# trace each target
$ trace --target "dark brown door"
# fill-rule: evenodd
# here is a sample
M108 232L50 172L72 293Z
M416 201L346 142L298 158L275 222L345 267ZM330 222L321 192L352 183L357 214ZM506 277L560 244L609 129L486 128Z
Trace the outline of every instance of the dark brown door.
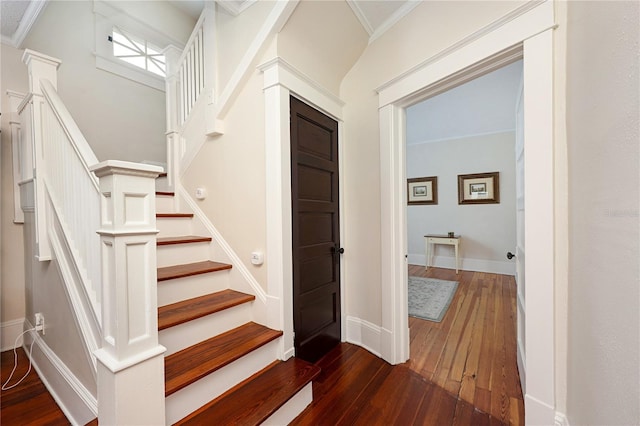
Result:
M292 97L290 102L291 122L292 208L293 272L294 344L297 357L315 362L341 341L340 295L340 240L339 229L338 122Z

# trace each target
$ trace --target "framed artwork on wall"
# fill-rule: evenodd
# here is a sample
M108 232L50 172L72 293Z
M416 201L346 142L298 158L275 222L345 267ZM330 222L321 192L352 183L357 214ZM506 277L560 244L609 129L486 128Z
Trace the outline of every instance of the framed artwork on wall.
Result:
M407 179L408 205L433 205L438 204L437 191L437 176L431 177L423 177Z
M490 173L485 173L458 175L458 204L496 204L500 203L499 190L499 172L492 172Z

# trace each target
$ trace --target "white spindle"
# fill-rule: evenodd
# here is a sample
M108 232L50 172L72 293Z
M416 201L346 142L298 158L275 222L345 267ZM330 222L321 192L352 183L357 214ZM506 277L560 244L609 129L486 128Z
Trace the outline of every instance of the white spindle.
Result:
M68 115L54 89L47 81L42 84L46 101L42 108L45 161L46 190L63 228L67 241L74 254L75 260L86 287L85 289L91 301L96 317L100 319L100 299L102 283L100 273L100 238L95 232L100 226L99 196L97 179L88 169L89 164L96 164L97 160L77 128L69 128L73 125L67 123L63 124L62 117ZM82 158L82 152L89 153L87 158Z
M205 55L205 24L213 21L213 16L210 8L206 7L201 16L193 32L181 57L178 62L179 86L181 111L180 112L180 124L183 124L187 119L193 107L205 89L211 86L208 82L209 77L206 73L205 64L206 60Z

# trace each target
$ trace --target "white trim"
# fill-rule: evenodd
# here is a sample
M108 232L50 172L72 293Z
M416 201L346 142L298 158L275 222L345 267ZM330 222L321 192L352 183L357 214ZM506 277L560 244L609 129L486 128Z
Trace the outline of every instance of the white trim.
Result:
M211 123L215 124L214 120L223 120L231 107L232 102L236 97L244 83L255 69L254 63L258 60L260 55L267 46L267 42L271 36L279 32L287 21L295 9L299 0L277 2L239 63L224 89L221 91L220 95L216 100L214 117L207 117L207 123ZM216 129L210 128L208 124L207 134L212 135L217 134Z
M347 3L350 7L361 24L370 37L375 32L373 27L367 18L365 14L357 3L351 0L347 0Z
M553 1L545 0L531 0L488 25L471 34L408 70L379 86L376 90L379 94L384 91L388 92L388 89L411 77L416 73L426 68L447 56L470 45L497 30L508 25L512 28L518 28L522 23L520 17L527 14L532 10L545 3L549 7L553 8ZM519 38L524 39L527 37L518 37L518 33L522 31L532 36L539 32L549 28L555 24L551 20L549 27L542 29L536 28L532 33L528 27L524 27L510 38ZM391 95L397 99L406 95L400 95L389 93ZM507 41L504 45L509 46L517 43L511 43ZM384 105L388 102L382 103L382 97L380 106ZM510 25L513 21L517 21L514 25Z
M233 16L237 16L243 12L256 2L258 0L244 0L239 3L238 0L216 0L216 3L226 11Z
M515 276L515 264L509 261L485 259L465 258L461 256L459 270L482 272L507 275ZM456 269L455 261L455 257L451 256L438 255L434 255L431 263L431 267L451 269ZM421 254L408 254L408 263L414 265L426 265L426 257L424 253Z
M95 52L96 68L109 72L160 91L165 91L165 79L147 70L134 66L114 56L112 44L106 38L112 34L113 27L116 26L125 32L130 33L147 41L163 50L167 47L173 45L181 50L185 47L180 41L168 36L159 29L153 28L146 23L128 14L123 10L117 7L117 2L105 2L101 0L94 0L93 12L95 16Z
M69 421L73 424L85 424L96 417L98 412L97 399L62 361L35 331L31 331L28 335L30 341L35 339L35 345L41 352L40 356L35 348L32 354L32 364L41 380ZM25 353L30 354L26 342L23 346ZM25 323L28 328L34 328L26 319Z
M11 37L2 34L2 43L8 44L17 49L20 49L24 40L39 16L48 4L48 0L39 0L35 1L31 1L24 14L17 29Z
M160 91L165 91L165 80L161 77L154 74L141 68L136 67L121 60L112 57L104 56L94 51L96 68L100 69L127 79L147 86Z
M346 325L346 334L343 338L348 342L360 346L364 348L373 354L379 357L381 356L380 351L382 330L381 328L365 320L356 317L348 316L345 321Z
M515 132L515 128L510 129L496 130L493 131L477 133L469 134L465 135L453 136L442 138L425 140L411 143L407 142L407 146L410 147L425 144L441 142L448 142L446 141L465 139L506 133L511 133Z
M96 299L96 295L90 295L85 284L88 280L82 268L78 268L79 264L67 239L69 234L65 229L64 225L59 219L53 200L49 199L52 205L51 217L52 223L49 231L50 245L57 262L59 275L65 289L65 293L75 320L78 329L83 340L84 355L95 371L97 363L93 352L99 348L101 340L100 305Z
M338 121L339 151L343 152L341 137L343 133L342 122L342 101L334 96L320 85L277 57L260 67L264 76L265 122L265 155L266 169L265 190L269 195L266 202L267 240L266 246L267 280L268 294L279 299L281 304L279 313L271 313L270 318L276 317L283 333L284 354L288 354L294 345L293 324L293 287L291 193L290 120L290 96L295 96ZM346 329L345 320L345 299L341 298L341 331L343 336ZM347 266L344 260L341 264L341 297L344 297L344 271ZM340 213L343 218L344 204L341 197ZM341 238L344 238L344 228L341 222ZM343 189L342 175L338 186ZM343 170L341 165L339 160L339 170Z
M308 76L297 69L280 57L277 57L260 65L258 68L264 75L264 80L263 89L266 90L273 86L281 85L287 88L294 94L296 94L308 102L313 99L312 103L315 108L323 110L324 113L339 121L342 114L342 110L344 103L340 98Z
M459 77L465 78L465 71L469 69L477 70L479 64L491 69L493 59L504 60L505 52L515 58L518 49L523 49L523 62L525 82L525 181L530 183L525 189L525 202L530 213L525 216L527 251L525 272L527 285L525 336L526 381L525 410L527 424L552 424L554 420L555 389L554 262L554 236L553 89L553 51L554 5L552 1L528 3L525 9L520 9L477 33L482 36L460 43L428 60L424 64L384 85L380 91L381 224L382 320L381 329L390 331L389 349L383 333L382 353L385 359L392 363L404 362L407 358L400 356L407 346L408 330L398 323L398 313L405 308L407 288L402 283L406 282L406 214L404 182L405 176L404 152L405 146L404 123L406 107L442 82L448 83ZM540 187L549 188L539 192Z
M569 420L568 419L564 413L556 412L555 419L555 426L570 426Z
M371 43L382 35L387 31L394 25L407 15L415 8L420 5L423 1L413 0L408 0L404 5L399 8L371 33L370 32L369 45Z
M219 245L230 260L230 263L233 264L233 268L240 272L243 277L250 286L261 303L267 304L267 295L262 287L248 269L244 263L227 242L206 215L192 198L185 188L178 186L177 191L182 201L184 201L193 212L196 217L201 221L203 225L210 234L215 242Z
M25 321L25 317L20 318L0 323L1 346L0 351L5 351L9 350L22 346L24 339L20 339L15 346L16 338L23 332Z

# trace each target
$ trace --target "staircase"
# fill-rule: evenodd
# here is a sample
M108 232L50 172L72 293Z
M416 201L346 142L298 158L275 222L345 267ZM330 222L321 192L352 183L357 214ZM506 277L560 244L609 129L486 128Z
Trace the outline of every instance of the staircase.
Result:
M277 342L283 333L253 322L251 307L255 296L230 289L229 275L232 265L209 260L211 236L193 235L193 213L175 212L174 193L159 191L156 195L158 236L157 240L158 290L158 326L160 343L166 347L165 368L166 420L168 424L287 424L311 401L311 382L320 372L319 368L304 361L293 358L285 362L277 360Z

